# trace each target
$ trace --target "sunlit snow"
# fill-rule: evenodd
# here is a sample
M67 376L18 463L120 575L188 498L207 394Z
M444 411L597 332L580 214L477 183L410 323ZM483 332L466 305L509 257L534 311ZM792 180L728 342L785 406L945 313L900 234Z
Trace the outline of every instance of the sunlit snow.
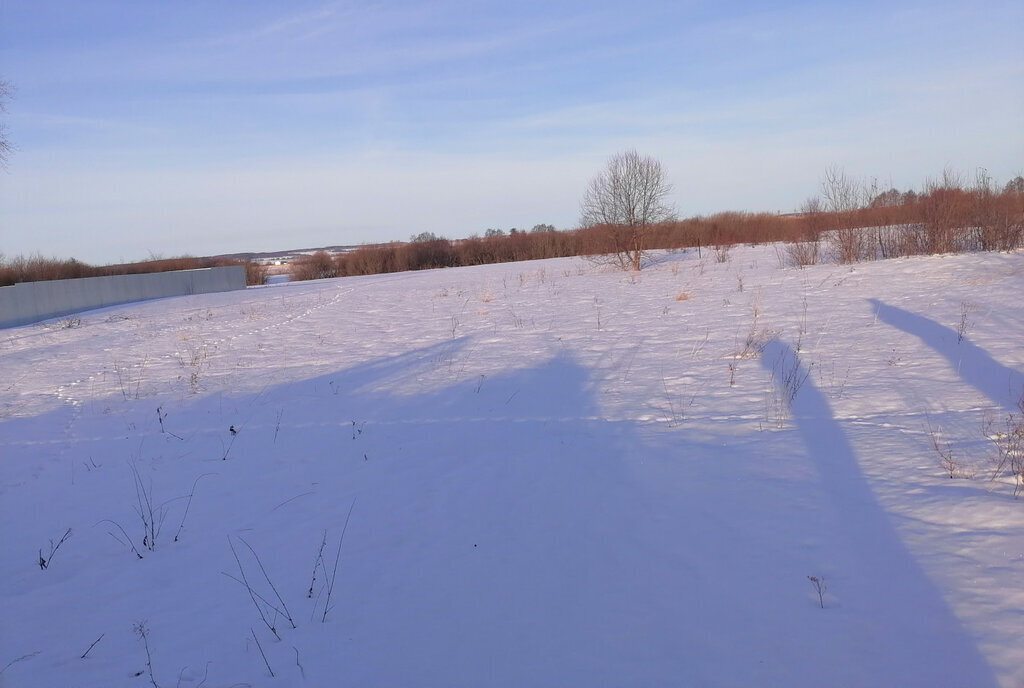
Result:
M993 475L991 433L1015 412L1024 387L1024 253L945 256L784 269L774 246L734 247L725 263L692 251L662 253L640 274L614 271L577 258L291 284L141 303L0 332L0 683L5 686L678 686L1021 686L1024 682L1024 504L1008 474ZM954 479L943 469L933 436L957 458ZM824 582L821 598L809 576Z

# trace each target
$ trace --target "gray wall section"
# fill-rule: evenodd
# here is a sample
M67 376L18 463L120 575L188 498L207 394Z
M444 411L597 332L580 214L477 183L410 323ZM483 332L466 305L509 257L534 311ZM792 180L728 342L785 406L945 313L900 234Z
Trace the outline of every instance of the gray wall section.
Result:
M203 269L131 275L121 275L76 279L20 283L10 286L0 287L0 328L17 326L92 309L164 297L228 291L246 288L245 266L228 266Z

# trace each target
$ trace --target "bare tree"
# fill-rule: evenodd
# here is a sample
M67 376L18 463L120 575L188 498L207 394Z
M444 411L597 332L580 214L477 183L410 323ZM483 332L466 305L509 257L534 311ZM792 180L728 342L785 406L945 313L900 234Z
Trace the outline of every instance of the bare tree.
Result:
M667 182L665 170L658 160L630 150L611 157L605 169L591 180L581 201L581 227L601 226L608 230L611 240L611 260L623 269L640 270L648 245L648 238L651 226L674 218L674 208L667 202L673 186Z
M830 239L839 260L844 263L852 263L867 257L870 247L867 234L860 228L856 227L855 216L856 212L867 205L867 201L872 195L870 187L860 180L850 176L841 168L833 165L827 168L821 181L822 199L825 210L830 213L835 224L835 230Z
M0 168L6 168L9 155L13 149L7 136L6 125L0 120ZM0 115L6 114L6 101L9 100L12 94L12 88L8 82L0 80Z
M854 211L864 206L865 186L861 181L847 175L844 169L833 165L826 168L821 184L824 201L827 211L835 213L844 213Z

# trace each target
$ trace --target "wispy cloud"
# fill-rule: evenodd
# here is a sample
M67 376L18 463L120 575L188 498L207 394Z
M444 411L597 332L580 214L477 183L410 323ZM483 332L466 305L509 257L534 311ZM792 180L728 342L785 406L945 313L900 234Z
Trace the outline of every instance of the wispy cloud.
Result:
M234 31L205 41L210 47L247 45L270 38L285 37L292 40L303 40L328 30L337 14L340 3L331 3L319 7L277 17L266 23L240 31Z

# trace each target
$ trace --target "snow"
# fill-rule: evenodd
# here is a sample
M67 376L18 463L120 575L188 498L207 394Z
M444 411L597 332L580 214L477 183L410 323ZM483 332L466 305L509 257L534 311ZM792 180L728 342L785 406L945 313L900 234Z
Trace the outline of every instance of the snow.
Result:
M287 284L148 302L84 313L79 324L61 321L0 331L0 547L0 683L5 686L541 686L1024 686L1024 499L1014 499L1011 477L991 478L985 420L1003 421L1024 391L1024 253L935 256L844 266L780 267L774 246L735 247L724 264L691 251L665 252L642 273L615 272L576 258ZM151 550L137 510L148 494L163 525ZM963 475L951 480L940 464L929 429L952 447ZM326 619L323 614L340 542L341 549ZM824 579L823 608L808 576ZM36 563L62 538L45 571ZM270 607L290 610L295 627Z

